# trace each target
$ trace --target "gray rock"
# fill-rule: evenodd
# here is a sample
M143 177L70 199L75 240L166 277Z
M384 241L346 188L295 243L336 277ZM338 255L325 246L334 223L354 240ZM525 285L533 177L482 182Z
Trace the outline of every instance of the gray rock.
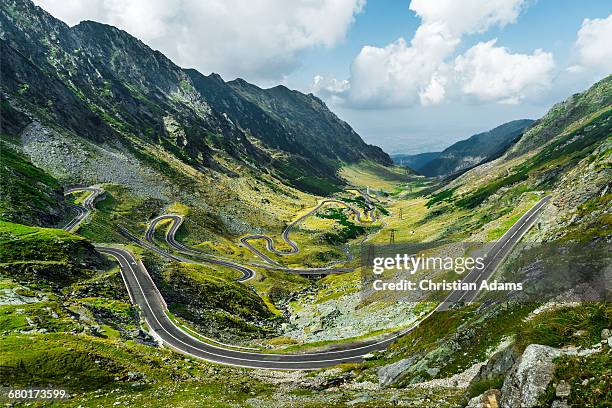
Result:
M426 371L432 378L436 376L439 373L440 369L436 367L432 367L434 368L428 368Z
M568 403L566 401L562 401L556 400L551 404L551 408L568 408L570 407Z
M529 408L536 406L539 398L545 391L548 385L552 379L555 368L553 359L563 354L561 350L547 346L531 344L525 350L520 359L506 378L502 388L502 393L501 406L505 408L514 408L518 407Z
M471 399L466 407L467 408L496 408L499 406L499 402L501 395L500 391L496 389L491 389L480 395Z
M416 357L412 357L407 359L403 359L391 364L381 367L377 372L379 383L381 387L387 386L391 384L401 376L414 362Z
M365 403L369 402L372 398L368 395L363 395L346 403L350 406L358 404Z
M571 388L569 384L565 381L563 380L562 379L556 387L556 396L559 397L568 397L571 393Z
M482 405L481 399L483 395L478 395L478 396L471 398L465 408L482 408L483 404Z
M146 375L140 372L129 372L128 371L127 376L128 381L131 381L142 380L146 378Z
M514 365L518 359L520 357L511 345L496 353L488 360L486 364L482 366L477 374L472 381L472 383L483 380L490 380L501 375L505 375Z
M376 355L372 353L369 353L361 357L365 360L370 360L376 358Z
M601 340L605 340L609 339L609 338L612 334L609 329L606 328L602 330L601 335Z

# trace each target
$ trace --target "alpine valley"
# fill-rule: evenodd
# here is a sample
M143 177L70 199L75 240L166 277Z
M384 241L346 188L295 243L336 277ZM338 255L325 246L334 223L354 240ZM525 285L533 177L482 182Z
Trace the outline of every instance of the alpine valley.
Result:
M381 148L368 144L317 97L280 86L264 89L240 79L230 81L181 67L125 31L88 20L70 27L28 0L3 0L0 4L0 382L4 389L64 389L65 397L34 402L2 395L7 406L154 407L391 407L604 407L612 405L610 274L612 150L612 75L555 105L540 119L512 121L421 159L395 158L397 165ZM519 282L524 290L502 291L447 290L439 297L373 291L367 266L368 250L415 248L430 255L440 250L462 257L476 243L484 243L486 264L463 275L454 271L418 270L416 277L437 282L462 280L480 289L482 282Z

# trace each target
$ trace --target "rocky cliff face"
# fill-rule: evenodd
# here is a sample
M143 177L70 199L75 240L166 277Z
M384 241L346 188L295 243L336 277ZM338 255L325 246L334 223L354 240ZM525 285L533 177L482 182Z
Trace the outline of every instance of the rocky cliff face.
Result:
M98 143L116 139L130 145L134 138L143 143L159 146L193 167L233 173L218 157L217 151L236 163L257 168L264 173L270 170L281 180L304 190L322 193L336 189L343 181L335 174L341 165L365 159L390 165L390 158L378 148L368 145L346 124L333 115L318 98L283 88L261 89L240 80L229 85L216 75L206 77L193 70L183 70L159 52L153 50L127 33L114 27L89 21L70 27L27 0L11 0L3 3L0 12L3 73L1 87L4 100L9 101L3 108L10 120L3 130L15 134L34 118L46 125L58 126Z

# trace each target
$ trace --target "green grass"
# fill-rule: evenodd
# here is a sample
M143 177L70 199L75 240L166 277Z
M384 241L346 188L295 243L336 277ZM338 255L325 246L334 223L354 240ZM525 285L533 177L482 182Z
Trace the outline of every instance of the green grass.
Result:
M322 212L317 213L317 217L325 219L334 219L341 228L337 231L331 232L327 232L322 235L324 240L329 244L336 245L345 243L366 233L366 228L349 221L345 209L329 208Z
M456 200L455 204L460 208L471 209L479 205L502 188L529 180L531 184L537 184L539 188L553 186L563 172L561 170L570 168L591 154L599 143L609 137L611 129L610 120L612 116L612 106L588 121L578 128L559 137L535 155L509 171L508 175L493 180Z
M523 324L523 320L536 305L522 305L514 308L497 307L487 313L476 313L476 307L472 306L465 308L434 313L427 321L389 347L388 351L382 359L367 363L378 366L416 355L415 368L398 382L398 386L409 384L412 380L417 381L427 380L433 378L425 369L436 367L438 371L434 378L442 378L449 377L466 369L476 362L485 360L492 349L496 347L504 337L511 335Z
M18 261L31 261L29 260L68 262L73 254L71 251L82 244L86 242L82 237L66 231L57 229L33 227L8 222L0 221L0 250L3 254L2 259L3 263L8 263Z
M434 205L441 202L448 202L452 201L454 192L456 190L453 188L449 188L451 189L446 189L432 195L426 204L426 208L430 208Z
M539 314L517 330L517 346L521 351L529 344L535 343L555 347L560 347L570 344L580 346L589 347L599 341L601 331L611 325L612 313L612 305L608 303L585 303L579 306L563 308ZM578 332L583 332L583 336L574 336Z
M249 377L245 370L217 367L198 361L186 361L182 355L168 350L157 350L153 353L150 347L131 342L118 342L112 339L103 339L85 335L54 334L12 335L0 338L0 342L3 353L3 368L0 372L0 378L3 384L13 387L43 387L66 388L75 397L62 402L60 406L112 406L115 401L129 401L130 406L164 407L169 406L192 406L197 400L202 406L221 407L240 405L253 394L266 395L272 387ZM128 379L129 372L145 375L143 379Z
M462 322L474 316L474 307L458 310L452 310L434 313L425 323L420 325L408 334L402 337L389 347L391 354L395 356L393 360L399 360L406 354L429 351L434 349L439 340L452 333L454 333Z
M160 289L167 301L171 313L187 321L206 336L223 341L225 337L231 337L231 342L265 336L269 334L271 330L270 326L275 315L268 307L266 302L251 288L235 281L234 276L226 270L220 270L197 264L175 263L167 263L163 269Z
M500 375L490 379L484 379L476 381L469 386L467 393L469 398L472 398L480 395L487 391L492 389L496 389L500 390L503 384L504 377Z
M97 297L78 298L78 302L83 304L95 311L106 314L111 314L122 320L133 320L135 317L135 310L131 304L121 301L113 299Z
M527 202L530 205L522 210L519 208L515 209L514 213L503 220L500 225L487 231L487 238L490 242L498 239L506 233L524 214L530 207L536 203L539 198L538 196L532 194Z
M612 233L612 213L606 212L589 221L591 213L601 209L610 208L612 200L612 192L604 195L592 198L581 205L577 208L577 214L582 220L578 225L574 225L572 229L562 238L566 241L589 242L595 239L608 239Z
M176 316L169 311L167 311L166 314L171 321L172 321L179 327L190 335L204 342L216 345L218 345L217 339L213 339L204 336L195 329L190 326L188 322L181 318ZM233 348L240 349L241 346L236 346ZM229 346L232 347L232 345Z
M50 332L56 332L67 331L78 328L78 325L70 318L68 313L61 307L61 303L55 300L50 300L32 303L16 305L6 305L0 306L0 332L23 330L29 330L32 328L26 319L34 322L36 329L44 329Z
M0 263L0 270L6 275L22 281L35 281L39 280L56 285L67 285L81 279L92 275L93 270L106 265L104 260L85 239L69 232L56 229L32 227L8 222L0 221L0 253L2 253L2 263Z
M30 225L46 225L60 222L64 206L62 203L61 188L57 180L31 163L27 158L10 147L4 140L0 140L0 155L2 163L0 167L0 219L10 221L24 223Z
M3 359L2 382L17 386L45 386L49 384L68 388L72 390L91 390L111 384L115 375L120 372L121 366L113 364L111 360L98 356L94 348L96 344L94 339L81 338L81 343L78 337L61 334L52 334L48 335L13 335L0 338L3 352ZM95 360L104 360L103 364L97 364Z
M434 313L430 318L411 332L396 341L381 358L367 362L366 366L378 366L416 355L415 368L398 385L407 384L416 379L422 380L432 378L425 370L419 370L418 367L435 367L439 369L436 378L449 377L470 367L473 363L486 360L490 352L505 338L511 336L515 339L513 348L520 355L529 344L540 344L555 347L563 347L569 345L587 347L597 343L602 329L611 326L612 307L608 304L598 303L587 303L574 307L567 307L541 313L527 320L527 316L538 306L536 303L510 305L498 305L486 311L477 313L475 307ZM500 385L500 377L473 383L468 392L472 396L480 394L485 390Z
M177 263L170 263L165 266L163 273L165 284L177 288L182 287L182 291L186 292L183 296L186 302L196 302L209 309L221 309L233 314L249 318L259 317L263 318L270 317L270 312L262 301L254 292L244 285L235 281L233 277L206 266L197 264Z
M554 384L558 384L562 380L566 381L571 387L571 392L567 400L569 406L576 407L587 407L602 408L612 406L612 389L609 387L612 382L612 361L609 353L603 352L592 355L583 357L569 356L564 356L555 360L556 367L554 377L540 401L542 406L549 406L556 398ZM582 383L586 381L586 385Z
M163 204L160 200L152 199L146 199L135 195L127 188L123 186L113 185L104 185L105 194L96 204L96 209L87 221L80 226L79 234L95 242L118 242L122 243L127 242L126 238L121 235L117 229L117 225L121 225L127 228L134 233L144 232L145 226L143 221L148 219L159 211Z

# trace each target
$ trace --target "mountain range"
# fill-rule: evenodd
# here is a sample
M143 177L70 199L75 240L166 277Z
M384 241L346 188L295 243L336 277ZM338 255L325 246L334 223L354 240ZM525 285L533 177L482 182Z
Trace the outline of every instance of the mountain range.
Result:
M535 121L528 119L523 119L505 123L488 131L476 134L467 139L455 143L441 152L431 152L414 155L394 155L393 159L395 163L409 167L421 174L430 177L445 176L458 173L501 156L507 149L521 137L524 130L528 128Z
M179 66L122 30L87 20L71 28L27 0L5 0L0 5L0 337L2 354L0 384L7 389L45 388L69 391L66 406L382 407L393 406L480 407L609 406L612 313L607 282L612 225L612 74L555 105L541 119L511 122L457 143L444 151L394 159L433 177L416 176L405 167L394 166L383 150L367 144L316 97L278 86L266 90L240 79L229 81ZM480 242L490 244L499 262L476 279L524 284L524 290L481 290L469 301L442 308L431 298L396 291L400 299L368 286L363 262L376 248L418 248L420 253L465 256ZM335 353L327 369L267 372L213 363L162 345L150 316L166 317L184 335L244 358L308 359L312 353ZM336 366L338 354L388 342L388 346ZM434 282L472 277L449 269L416 274ZM138 302L141 297L165 306L155 312L149 303ZM77 189L93 185L99 196Z
M336 190L345 183L336 173L343 164L367 160L386 165L392 161L380 148L366 144L350 126L332 113L319 98L279 86L265 90L240 79L226 83L217 73L206 76L193 69L184 69L129 34L112 26L89 21L70 27L27 0L9 0L0 9L2 67L3 133L17 135L34 120L50 126L64 129L97 143L121 143L128 151L143 150L138 144L159 146L185 163L198 168L230 174L236 173L221 161L228 160L236 165L246 165L266 174L270 172L285 183L310 192L323 193Z

